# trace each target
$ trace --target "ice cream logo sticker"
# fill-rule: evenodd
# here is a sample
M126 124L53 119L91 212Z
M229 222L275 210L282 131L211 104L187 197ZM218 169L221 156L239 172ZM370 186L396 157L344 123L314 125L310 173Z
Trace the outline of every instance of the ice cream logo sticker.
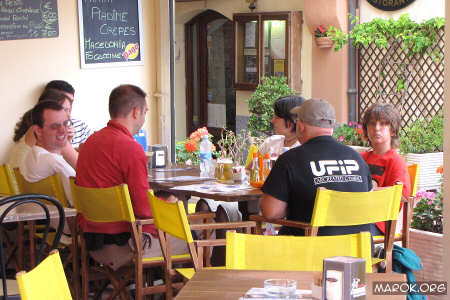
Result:
M132 60L136 58L139 54L139 44L137 43L134 44L130 43L125 48L125 49L122 54L126 61L127 60Z

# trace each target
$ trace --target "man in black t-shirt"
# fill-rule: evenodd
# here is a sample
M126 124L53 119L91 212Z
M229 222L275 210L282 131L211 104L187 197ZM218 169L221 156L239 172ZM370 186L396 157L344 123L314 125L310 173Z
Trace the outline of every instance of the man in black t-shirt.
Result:
M332 136L335 119L335 113L333 108L327 101L320 99L310 99L300 106L294 108L291 112L297 115L298 120L296 129L297 137L302 145L286 152L279 157L269 175L262 188L264 195L260 204L262 214L267 218L285 218L305 222L310 222L314 205L317 187L323 187L333 190L352 192L365 192L372 189L372 182L369 168L360 155L348 146L338 143ZM332 235L354 233L362 231L371 231L368 223L367 225L340 227L323 227L319 229L319 235ZM302 235L305 233L300 229L282 226L279 235Z

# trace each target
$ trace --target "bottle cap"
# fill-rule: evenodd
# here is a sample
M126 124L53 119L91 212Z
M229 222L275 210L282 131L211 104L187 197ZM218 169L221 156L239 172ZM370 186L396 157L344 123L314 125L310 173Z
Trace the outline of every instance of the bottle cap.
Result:
M264 155L264 159L269 159L270 158L269 153L267 153Z
M253 152L253 158L259 157L258 156L258 152Z

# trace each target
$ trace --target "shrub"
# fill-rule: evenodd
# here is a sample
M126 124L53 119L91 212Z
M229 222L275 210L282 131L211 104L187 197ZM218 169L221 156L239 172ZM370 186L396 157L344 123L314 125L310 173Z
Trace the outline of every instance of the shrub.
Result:
M289 88L286 77L269 76L271 77L262 77L261 82L258 86L255 91L249 99L247 99L249 106L250 117L248 127L252 136L257 136L263 134L268 135L272 135L272 130L271 121L274 115L273 104L279 98L294 95L295 91Z
M409 125L404 127L400 134L401 139L400 142L400 151L403 153L421 153L438 152L443 151L443 120L442 111L436 115L428 122L427 121L418 119Z

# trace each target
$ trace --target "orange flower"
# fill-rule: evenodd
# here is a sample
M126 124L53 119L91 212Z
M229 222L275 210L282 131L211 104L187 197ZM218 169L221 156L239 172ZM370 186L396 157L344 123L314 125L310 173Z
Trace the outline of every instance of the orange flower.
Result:
M437 173L443 174L443 165L439 166L436 170Z
M198 132L199 131L194 131L196 132L191 133L190 138L190 140L197 141L197 142L200 141L200 136Z
M198 145L197 144L194 140L191 139L185 142L185 147L187 151L192 153L193 152L197 150L198 149Z

